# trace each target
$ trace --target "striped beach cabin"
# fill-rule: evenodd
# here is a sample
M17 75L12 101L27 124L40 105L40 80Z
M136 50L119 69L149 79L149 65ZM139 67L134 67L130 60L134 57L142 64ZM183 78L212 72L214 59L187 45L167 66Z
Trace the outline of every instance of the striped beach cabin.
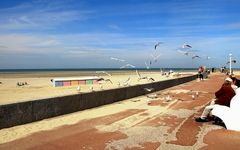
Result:
M91 76L89 77L67 77L59 78L55 78L52 80L53 84L54 87L67 86L83 85L88 84L97 84L99 79L101 78L96 76Z

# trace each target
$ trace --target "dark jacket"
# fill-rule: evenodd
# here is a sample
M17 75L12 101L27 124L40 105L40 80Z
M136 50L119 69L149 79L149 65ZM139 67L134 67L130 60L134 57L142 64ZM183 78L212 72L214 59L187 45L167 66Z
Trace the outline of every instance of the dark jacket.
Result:
M231 84L223 84L221 88L215 93L215 95L217 99L215 102L217 104L227 106L229 107L230 106L230 102L232 98L235 94L235 91L232 89Z
M236 81L235 85L239 87L240 87L240 80L238 79L236 79Z

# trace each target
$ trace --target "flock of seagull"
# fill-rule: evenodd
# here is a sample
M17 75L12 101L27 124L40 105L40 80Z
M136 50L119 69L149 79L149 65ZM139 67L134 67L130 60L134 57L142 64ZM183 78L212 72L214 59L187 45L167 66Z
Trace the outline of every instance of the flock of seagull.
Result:
M149 63L145 62L146 69L150 69L150 68L152 64L157 62L160 55L157 50L163 42L157 42L154 46L154 53L150 54L151 58L151 60L149 60ZM110 78L104 77L103 79L102 75L104 74L110 77L112 75L106 71L96 71L97 76L101 78L98 79L99 86L100 84L100 89L103 89L103 84L108 83L114 84L113 83ZM126 63L120 67L120 69L129 68L135 68L137 67L136 66L129 63L128 64L126 60L115 57L110 57L111 60L116 61L119 63ZM154 78L147 76L142 76L136 68L137 82L138 81L145 80L149 82L154 82L155 80ZM179 52L183 53L188 56L192 51L190 50L192 47L191 45L187 44L183 44L181 48L186 50L187 51L179 50ZM129 86L131 78L129 76L127 79L123 81L120 81L116 84L120 87L121 86ZM161 75L165 75L168 77L173 71L167 73L163 73L161 70ZM153 90L152 88L147 88L143 90L150 92L150 89ZM192 57L194 58L192 59L199 57L200 59L200 57L196 55ZM91 88L90 86L90 91L94 91L92 86ZM77 87L77 90L80 91L80 87Z
M178 52L186 56L190 56L193 59L199 59L204 58L208 60L212 58L209 56L204 55L202 56L196 54L197 51L198 53L198 50L193 50L191 45L184 43L181 47L177 49L177 53ZM163 42L157 42L154 46L154 52L150 54L151 58L147 63L145 60L145 65L146 69L150 69L151 65L154 63L156 63L161 55L157 50ZM110 78L103 77L100 75L104 74L110 77L111 76L113 76L111 74L105 71L96 71L97 76L101 78L98 79L99 86L100 84L100 89L104 90L103 89L103 84L105 83L109 83L113 84L113 83ZM128 64L126 60L115 57L110 57L111 60L116 61L119 63L126 63L120 67L120 69L129 68L135 68L137 67L134 65L129 63ZM149 82L154 82L155 80L154 78L146 76L142 76L136 68L137 82L138 81L145 80ZM124 86L130 86L130 82L131 78L129 76L126 80L117 82L118 87ZM147 97L152 99L157 97L157 95L155 94L150 95L149 93L153 92L155 89L150 87L148 88L144 88L147 94L148 93ZM175 73L172 71L167 72L169 73L164 72L163 73L161 69L161 75L165 75L168 77L171 73ZM167 102L171 100L171 97L167 96L165 99ZM236 63L236 60L234 59L233 58L232 63ZM94 91L93 87L90 87L90 91ZM77 87L77 90L80 91L80 87ZM148 99L148 104L151 103L150 99L149 101ZM230 63L229 61L225 64L229 64Z

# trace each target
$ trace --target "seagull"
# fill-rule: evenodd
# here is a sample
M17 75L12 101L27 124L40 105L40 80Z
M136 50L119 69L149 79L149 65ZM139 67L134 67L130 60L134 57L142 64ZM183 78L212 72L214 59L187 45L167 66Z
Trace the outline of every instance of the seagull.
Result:
M120 86L120 82L119 81L117 85L118 85L119 88Z
M115 60L121 62L125 62L125 60L113 57L112 57L109 59Z
M94 91L93 86L91 86L90 89L90 91Z
M153 57L154 62L157 62L157 60L160 56L160 54L155 56L152 54L149 56Z
M138 81L143 79L147 79L147 77L146 76L142 77L138 71L137 69L136 72L137 76L138 74Z
M183 54L187 56L189 55L190 51L187 51L177 50L178 52Z
M152 77L142 76L141 75L138 71L137 69L136 71L137 76L138 74L138 81L145 79L147 79L149 81L154 82L155 81Z
M172 100L172 99L169 94L166 98L165 96L165 101L168 102Z
M128 67L134 68L137 67L131 64L127 64L121 67L120 68L120 69Z
M77 86L77 91L80 91L80 86Z
M157 42L159 43L155 44L154 48L155 48L156 51L157 47L159 47L160 45L161 44L164 42Z
M109 82L112 84L114 83L109 79L105 79L104 81Z
M127 77L129 78L125 81L123 83L124 86L128 86L129 85L130 77Z
M147 77L147 80L153 82L156 80L151 77Z
M110 76L112 75L105 71L96 71L97 74L101 74L99 73L105 74L109 76Z
M144 88L145 91L150 92L154 90L154 88Z
M191 54L191 53L198 52L198 50L193 50L187 49L189 50L185 50L182 48L177 49L178 52L183 54L187 56Z
M232 63L236 63L237 61L235 59L231 61ZM230 62L229 60L227 63L228 65Z
M192 46L187 44L183 44L182 47L183 49L188 48L186 49L192 48Z
M207 56L206 59L208 60L212 57L209 56Z
M196 96L198 97L199 96L199 92L196 92Z
M193 101L195 98L195 96L193 94L192 97Z
M193 59L198 58L202 58L200 56L196 55L195 55L191 58Z
M101 78L97 80L98 82L102 81L109 82L112 84L114 83L109 79L108 79Z
M150 67L150 65L149 65L145 62L146 69L149 69Z

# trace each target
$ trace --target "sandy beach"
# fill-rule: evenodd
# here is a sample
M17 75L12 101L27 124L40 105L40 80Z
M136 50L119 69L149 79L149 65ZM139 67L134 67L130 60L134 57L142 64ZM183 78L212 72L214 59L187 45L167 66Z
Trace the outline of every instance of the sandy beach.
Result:
M31 72L9 73L0 73L0 82L2 82L0 85L0 105L12 103L36 100L53 97L63 96L87 92L91 92L91 87L95 91L108 89L113 88L118 88L120 83L121 88L123 82L130 78L129 86L134 85L148 83L152 81L142 80L138 81L138 77L135 71L116 71L110 72L111 76L104 74L97 74L94 72L64 71L56 72L52 72ZM97 75L102 78L106 79L110 79L113 83L107 82L99 82L99 84L85 85L80 86L81 90L79 91L77 90L77 86L55 87L54 88L51 79L61 77L78 77L93 76ZM174 73L167 77L161 75L160 71L138 71L143 76L147 76L152 78L156 81L166 80L181 77L197 73L193 71L183 72ZM21 86L17 86L17 82L22 82L27 83L27 85Z
M214 93L221 85L226 76L224 74L216 73L211 75L208 80L200 82L196 80L161 91L156 92L157 97L151 100L151 104L147 103L149 99L146 95L99 107L52 118L46 119L36 122L4 129L0 130L0 136L2 137L0 141L0 149L13 149L17 147L19 149L190 149L234 149L240 147L239 142L240 136L239 132L227 130L221 126L213 125L212 122L204 123L198 123L194 121L194 117L200 115L203 109L214 95ZM167 94L172 97L171 101L164 101ZM194 99L191 96L197 92L200 94Z

